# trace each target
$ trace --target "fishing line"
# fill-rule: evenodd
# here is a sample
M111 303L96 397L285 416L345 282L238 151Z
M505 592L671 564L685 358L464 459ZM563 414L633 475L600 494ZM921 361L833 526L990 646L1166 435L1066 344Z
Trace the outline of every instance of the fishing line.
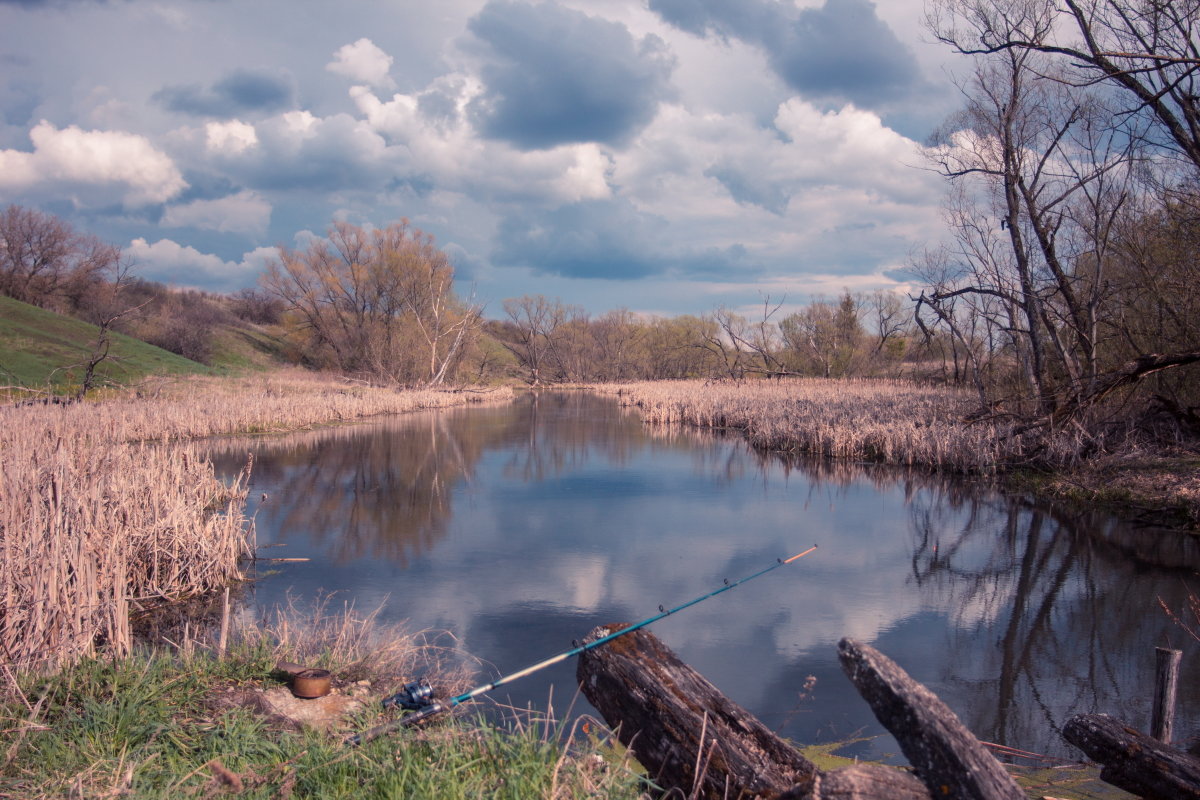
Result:
M435 715L451 709L467 701L501 686L600 646L620 637L645 627L657 621L759 577L780 567L794 562L818 548L814 546L787 559L779 559L769 567L731 583L727 579L716 589L670 609L659 606L659 613L588 643L577 645L561 653L444 701L432 700L428 684L409 684L403 691L384 700L384 707L399 705L410 708L417 706L419 710L400 719L373 728L348 738L347 743L360 744L401 728L413 725ZM413 697L414 688L420 698Z

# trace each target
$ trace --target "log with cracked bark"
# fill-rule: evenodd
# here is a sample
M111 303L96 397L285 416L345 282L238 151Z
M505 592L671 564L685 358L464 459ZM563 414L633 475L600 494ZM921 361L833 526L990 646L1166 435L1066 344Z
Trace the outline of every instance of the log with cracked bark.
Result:
M1102 766L1100 778L1113 785L1150 800L1200 800L1200 759L1156 740L1106 715L1086 714L1073 716L1063 727L1063 737Z
M847 638L838 643L839 658L845 671L879 720L893 735L916 773L934 797L951 797L963 800L1025 800L1026 795L1015 780L959 719L935 694L913 679L900 667L873 647Z
M865 764L827 772L820 771L787 741L776 736L762 722L725 696L649 632L641 629L581 654L576 675L583 692L660 787L689 797L710 798L760 797L793 800L929 800L930 796L920 781L903 769ZM593 641L627 625L619 624L595 628L586 640Z

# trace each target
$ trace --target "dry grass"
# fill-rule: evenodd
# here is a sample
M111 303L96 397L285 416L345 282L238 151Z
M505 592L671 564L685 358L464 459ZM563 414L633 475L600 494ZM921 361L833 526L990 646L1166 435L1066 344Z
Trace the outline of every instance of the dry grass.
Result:
M378 622L380 608L363 614L351 604L333 608L333 596L319 597L303 608L293 602L274 611L261 620L243 620L234 627L233 636L237 646L252 649L262 646L271 649L273 663L284 661L329 669L345 679L369 679L375 686L400 688L404 683L419 678L435 682L439 697L458 694L468 689L481 664L463 651L457 639L450 632L429 630L413 632L403 623L385 624Z
M123 395L83 404L0 407L0 661L17 669L52 668L94 652L101 643L120 655L131 648L130 603L172 599L209 591L239 578L238 560L248 552L250 527L243 515L245 491L242 481L228 487L216 478L212 466L186 440L231 433L283 431L329 422L504 398L504 393L475 394L440 391L395 391L356 386L293 371L239 379L195 378L160 382Z
M968 473L985 473L1036 459L1040 463L1068 463L1079 451L1079 439L1067 431L1033 438L1012 435L1013 424L1004 422L965 422L978 403L972 395L944 387L933 387L900 380L859 379L833 380L812 378L769 382L716 383L696 381L677 381L601 386L597 390L619 395L624 404L636 406L649 423L680 423L712 428L731 428L743 431L753 446L769 450L930 467Z

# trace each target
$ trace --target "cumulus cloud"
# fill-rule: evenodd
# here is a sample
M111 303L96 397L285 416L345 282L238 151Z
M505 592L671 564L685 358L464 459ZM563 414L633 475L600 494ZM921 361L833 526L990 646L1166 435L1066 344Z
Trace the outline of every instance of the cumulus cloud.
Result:
M15 193L28 193L39 196L55 193L68 194L78 203L84 205L110 204L113 191L123 192L125 205L136 206L165 202L188 186L171 158L157 149L143 136L121 131L84 130L76 126L59 129L44 119L29 132L34 151L0 150L0 188Z
M871 109L910 98L923 83L914 54L879 17L872 0L826 0L822 6L798 9L791 4L768 0L650 0L650 8L668 23L695 35L733 37L761 47L767 54L771 67L787 84L807 98L851 102Z
M253 125L237 120L231 120L226 122L210 122L206 124L205 129L207 149L212 152L219 152L237 154L255 146L258 142L257 134Z
M611 181L639 212L666 220L651 242L678 276L709 278L732 283L789 275L875 275L899 265L914 243L933 238L939 221L938 204L944 186L938 176L906 166L920 161L918 145L884 126L876 113L851 107L827 112L797 97L779 106L773 126L764 129L746 115L716 115L671 105L616 159ZM781 291L797 296L809 293L795 282Z
M265 235L270 222L272 205L261 195L248 189L233 195L215 199L201 199L182 205L168 207L160 223L166 227L188 227L255 236Z
M210 88L194 85L164 87L154 94L151 99L168 110L196 116L226 117L255 112L274 112L294 107L296 93L294 82L288 74L274 70L254 69L239 69L233 71Z
M364 37L351 44L344 45L334 53L334 60L324 67L329 71L346 76L356 81L377 87L390 88L396 86L389 74L394 59L369 39Z
M497 200L505 202L568 203L608 197L611 191L606 178L612 162L599 146L589 143L564 145L548 150L521 151L503 142L480 138L469 120L466 109L483 89L477 82L465 76L453 76L440 80L419 95L396 94L385 103L363 86L350 91L370 127L391 141L398 158L398 174L411 181L432 182L446 191L467 193L482 200Z
M920 162L919 145L885 126L876 113L848 106L836 111L825 111L799 98L792 98L779 106L772 126L764 129L742 115L701 115L677 106L670 107L617 162L613 180L628 194L636 194L642 207L663 210L673 203L677 215L737 219L725 199L780 215L787 213L794 197L824 186L851 192L866 192L898 202L936 203L941 182L906 165Z
M170 239L161 239L151 244L145 238L135 238L124 250L124 255L132 261L136 272L145 278L183 287L199 287L218 290L233 290L253 283L257 275L262 272L267 261L279 256L275 247L261 247L244 254L240 262L226 261L215 255L202 252L193 247L181 245Z
M652 35L637 40L623 24L590 16L552 2L533 4L511 0L491 0L467 25L475 40L484 91L472 101L470 110L484 134L524 149L542 149L570 143L592 142L622 144L653 118L660 102L671 96L670 77L674 63L661 39Z
M348 189L376 191L387 186L396 174L397 160L403 155L398 148L389 148L384 138L365 121L344 113L322 117L303 109L265 118L251 125L236 120L216 125L210 124L204 128L203 146L208 168L220 170L240 185L260 190L298 190L330 192Z

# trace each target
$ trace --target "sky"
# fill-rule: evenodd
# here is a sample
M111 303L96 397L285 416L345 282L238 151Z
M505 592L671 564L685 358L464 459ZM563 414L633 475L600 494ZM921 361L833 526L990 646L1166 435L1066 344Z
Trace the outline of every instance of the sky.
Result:
M437 0L341 0L0 0L0 207L13 203L59 215L81 230L120 245L137 275L176 286L229 292L254 285L277 246L304 247L337 220L378 228L405 217L451 255L460 295L484 303L486 316L501 317L503 299L538 293L598 314L619 307L646 314L700 314L720 305L746 311L782 301L789 307L844 291L905 290L909 258L942 236L943 179L924 168L920 146L959 102L948 71L961 66L921 28L922 0Z

